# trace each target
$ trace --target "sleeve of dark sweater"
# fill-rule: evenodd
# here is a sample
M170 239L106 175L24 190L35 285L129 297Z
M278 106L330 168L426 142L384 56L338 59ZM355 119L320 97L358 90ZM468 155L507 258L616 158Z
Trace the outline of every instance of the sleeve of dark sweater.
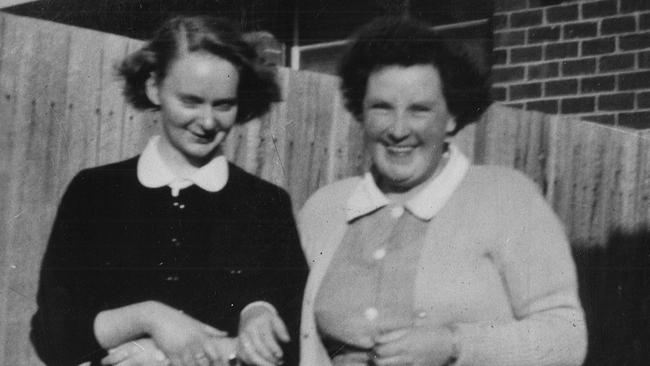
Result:
M92 208L88 204L89 185L83 172L73 179L63 197L58 210L41 267L37 299L38 308L32 319L30 338L39 357L48 365L76 365L83 362L97 359L104 354L95 337L93 327L94 319L99 310L89 305L94 294L84 291L84 286L79 285L80 280L92 275L85 262L89 226L88 221L92 216Z

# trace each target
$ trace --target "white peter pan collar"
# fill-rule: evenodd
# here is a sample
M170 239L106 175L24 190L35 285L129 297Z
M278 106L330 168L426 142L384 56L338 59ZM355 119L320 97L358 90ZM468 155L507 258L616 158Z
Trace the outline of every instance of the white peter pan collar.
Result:
M421 220L427 221L432 219L439 210L445 205L464 177L469 167L469 160L455 145L449 144L449 160L437 176L419 192L405 203L404 207ZM392 203L377 186L371 173L366 172L348 200L346 208L346 215L348 222L377 210Z
M194 184L203 189L210 192L216 192L221 190L226 184L228 180L228 163L226 158L222 155L216 157L204 166L197 168L187 177L181 177L174 174L169 168L160 154L158 147L160 136L154 136L149 141L138 161L137 168L137 176L140 183L144 186L150 188L157 188L165 186L169 186L172 190L172 195L177 196L179 191Z

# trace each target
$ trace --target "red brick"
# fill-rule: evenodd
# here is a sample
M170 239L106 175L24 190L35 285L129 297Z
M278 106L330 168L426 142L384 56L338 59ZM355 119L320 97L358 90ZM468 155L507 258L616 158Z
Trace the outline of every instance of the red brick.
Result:
M578 42L565 42L561 43L552 43L545 46L544 58L547 60L552 59L565 58L576 57L578 54Z
M637 94L637 108L650 108L650 92L642 92Z
M558 6L550 7L546 9L546 18L548 23L563 22L577 20L578 18L578 4L572 4L565 6Z
M613 15L617 13L617 2L614 0L603 0L605 1L587 2L582 3L582 15L583 19L592 18L600 18L606 16Z
M509 18L507 13L505 14L497 14L492 17L493 26L494 30L499 30L510 27L509 26L508 18L509 20Z
M650 2L647 0L621 0L620 3L620 12L632 12L642 10L650 10Z
M642 30L646 29L650 29L650 13L645 13L640 15L640 29Z
M531 47L513 48L510 52L510 63L513 64L525 62L529 62L541 60L542 56L542 46L533 46Z
M545 6L545 7L558 5L563 3L568 1L566 0L540 0L539 3L540 6Z
M500 32L494 32L495 39L494 40L496 48L502 47L506 47L518 45L522 45L525 43L526 33L523 29L518 31Z
M601 25L601 35L617 34L620 33L632 32L636 30L636 18L633 16L625 16L623 17L607 18L602 20Z
M586 121L595 122L603 124L607 124L611 125L615 124L616 116L613 114L600 114L596 115L588 115L581 117L581 119Z
M505 101L507 98L507 89L504 87L492 87L491 90L491 96L493 100L498 101Z
M557 26L552 26L533 28L528 29L528 43L532 44L550 41L556 41L560 38L561 28L558 24Z
M611 53L615 51L616 41L614 37L607 38L601 38L582 42L582 49L581 56L587 56L600 54Z
M638 72L621 74L619 76L619 90L630 90L650 88L650 71L646 71L642 72Z
M563 38L566 39L593 37L597 35L597 22L584 22L580 23L567 24L563 26Z
M541 96L541 83L528 83L526 84L521 84L513 85L509 87L509 92L510 100L514 100L530 98L536 98Z
M619 94L598 95L598 109L603 111L630 110L634 108L635 101L635 97L634 93L617 93Z
M581 92L584 93L598 92L607 91L611 91L615 89L616 85L615 76L612 75L608 76L600 76L585 78L581 80Z
M493 51L492 56L492 61L494 65L499 65L506 64L507 62L507 51L503 49L499 49L501 50L497 50Z
M639 52L638 57L638 67L641 68L650 68L650 51L646 51L644 52Z
M520 66L518 67L497 67L493 68L492 73L492 79L493 83L499 83L510 82L524 79L525 71L524 67Z
M633 68L635 64L635 55L631 53L626 54L621 54L609 56L604 56L600 58L599 63L599 71L602 72L622 70L626 69Z
M646 32L644 33L634 34L625 36L621 36L619 40L619 46L621 50L632 50L639 49L650 48L650 32Z
M518 0L498 0L494 2L495 6L495 12L499 12L517 10L526 8L527 4L527 2L526 1Z
M528 66L528 70L527 79L529 80L550 78L555 77L559 75L559 64L556 62L549 62L547 63L537 64Z
M561 113L571 114L574 113L586 113L593 112L595 107L595 97L579 97L577 98L570 98L562 99L561 102L560 109Z
M572 95L577 93L578 87L578 83L577 79L568 79L566 80L551 81L545 83L545 91L544 95L547 96Z
M511 13L510 16L510 27L513 28L527 27L534 26L542 24L543 16L543 12L540 8L535 10L527 11Z
M583 59L567 61L562 61L562 75L568 76L572 75L593 74L596 69L596 65L595 58L590 58L588 59Z
M618 124L622 126L632 127L638 129L646 129L650 128L650 112L645 111L643 112L623 113L619 114L618 120Z
M534 101L526 103L526 110L534 110L550 114L558 114L558 100L541 100L539 101Z

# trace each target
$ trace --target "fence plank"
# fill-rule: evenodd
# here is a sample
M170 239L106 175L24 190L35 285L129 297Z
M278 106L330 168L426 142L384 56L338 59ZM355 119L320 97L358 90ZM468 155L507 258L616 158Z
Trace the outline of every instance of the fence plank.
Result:
M100 109L99 134L98 150L96 156L96 164L100 165L119 160L121 151L121 137L123 133L123 118L125 111L125 104L122 95L122 88L121 83L116 82L116 73L115 66L122 58L126 56L128 49L128 41L122 37L108 35L102 38L101 51L101 76L100 99L99 103Z

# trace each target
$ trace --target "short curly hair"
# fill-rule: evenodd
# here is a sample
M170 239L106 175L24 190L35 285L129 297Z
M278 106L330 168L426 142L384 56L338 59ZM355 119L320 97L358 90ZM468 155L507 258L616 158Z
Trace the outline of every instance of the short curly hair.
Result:
M455 134L465 126L477 120L491 103L489 69L479 67L462 48L437 32L428 24L414 19L390 17L376 19L361 27L353 36L339 63L338 74L341 78L341 90L346 107L359 122L363 117L363 104L369 76L374 72L382 68L395 65L407 67L416 65L429 64L437 69L441 77L443 93L449 112L456 118L456 129L450 133Z
M164 79L171 63L182 54L188 52L206 52L227 60L237 68L240 74L237 96L238 106L237 123L242 123L265 114L270 108L272 102L279 101L280 97L279 87L277 83L275 70L272 66L266 65L253 46L244 41L238 29L227 20L208 16L178 16L168 20L158 29L153 38L140 49L126 57L117 67L117 73L124 81L124 97L137 110L159 109L146 95L146 82L153 74L160 80Z

